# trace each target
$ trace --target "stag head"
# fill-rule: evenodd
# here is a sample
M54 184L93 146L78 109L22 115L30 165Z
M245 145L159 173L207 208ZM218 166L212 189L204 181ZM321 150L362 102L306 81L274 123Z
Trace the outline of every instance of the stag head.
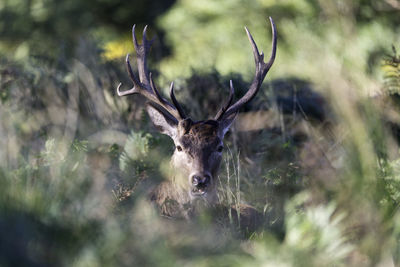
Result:
M152 77L147 68L147 55L153 41L146 38L147 26L144 28L142 45L138 44L135 34L135 25L132 30L133 42L136 51L139 76L139 81L135 76L131 67L128 54L126 58L127 71L133 83L133 87L129 90L120 92L121 83L116 90L119 96L134 94L142 94L148 101L146 108L151 120L160 132L171 137L175 145L175 150L171 162L175 172L175 183L182 185L191 199L200 197L212 201L216 199L215 180L221 161L223 149L223 139L233 122L241 107L251 100L257 93L266 75L275 60L277 39L275 26L273 20L269 17L272 29L272 52L268 62L264 63L264 54L259 52L256 44L247 28L245 27L246 32L252 47L255 63L255 76L246 94L233 104L234 87L230 80L230 93L227 102L221 107L216 116L212 119L201 121L195 121L187 116L175 97L173 83L171 83L170 92L171 103L161 96L154 83Z

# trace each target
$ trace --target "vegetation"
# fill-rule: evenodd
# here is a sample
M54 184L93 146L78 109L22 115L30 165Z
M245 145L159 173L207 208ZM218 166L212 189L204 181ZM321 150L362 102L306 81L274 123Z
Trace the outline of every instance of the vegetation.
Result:
M400 266L400 116L399 1L395 0L374 1L368 0L338 1L307 0L199 1L105 1L5 0L0 3L0 167L0 266L53 266L177 266L341 266ZM250 47L242 27L246 24L263 51L269 51L270 30L266 19L273 16L279 33L277 59L256 99L244 108L227 140L223 166L218 181L220 202L229 205L248 203L264 214L265 228L244 238L230 221L215 226L207 213L191 222L162 218L146 199L149 188L169 177L168 161L174 146L168 138L156 132L143 109L141 97L118 98L114 92L120 80L129 87L129 80L124 68L124 55L133 49L130 39L130 27L135 23L141 28L150 23L150 35L157 37L149 64L162 89L167 89L168 81L175 80L177 96L196 120L214 115L218 105L227 96L229 79L233 79L237 98L246 90L254 70Z

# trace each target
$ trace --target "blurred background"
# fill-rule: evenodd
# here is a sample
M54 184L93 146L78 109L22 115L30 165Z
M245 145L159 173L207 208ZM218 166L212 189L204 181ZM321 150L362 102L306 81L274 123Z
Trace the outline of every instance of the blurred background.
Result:
M281 0L222 0L218 1L160 0L86 0L0 0L0 266L282 266L400 266L400 155L400 97L400 0ZM149 36L155 38L148 63L160 89L166 94L170 82L175 81L177 97L192 117L198 120L212 117L227 95L230 79L234 81L236 98L244 94L254 74L254 59L243 26L248 27L261 50L268 56L271 48L270 16L274 19L278 33L277 58L256 98L244 108L226 139L226 150L218 181L220 202L226 205L250 204L263 214L266 226L261 231L239 236L234 224L227 224L216 228L207 214L192 223L162 218L146 200L147 189L169 177L168 162L174 149L172 141L155 130L143 109L144 99L138 96L116 97L116 88L121 80L126 90L131 86L124 64L126 53L134 55L131 33L132 24L136 24L138 39L145 25L149 25Z

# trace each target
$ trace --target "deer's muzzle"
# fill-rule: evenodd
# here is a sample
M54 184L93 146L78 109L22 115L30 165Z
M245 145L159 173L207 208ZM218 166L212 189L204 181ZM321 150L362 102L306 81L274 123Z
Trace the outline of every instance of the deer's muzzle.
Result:
M207 174L193 174L191 177L191 184L192 182L191 192L190 192L192 196L197 197L202 196L205 194L206 194L210 187L211 181L211 175L206 173Z

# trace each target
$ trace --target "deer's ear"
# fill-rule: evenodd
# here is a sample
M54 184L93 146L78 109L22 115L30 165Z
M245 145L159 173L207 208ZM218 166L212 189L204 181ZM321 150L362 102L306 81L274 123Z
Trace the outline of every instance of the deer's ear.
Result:
M169 136L174 139L177 135L178 121L171 115L167 112L161 108L152 103L148 103L146 106L147 112L153 123L160 132Z
M219 125L220 131L220 133L223 138L224 136L231 126L235 119L238 113L239 112L236 112L232 114L220 121L220 127Z

